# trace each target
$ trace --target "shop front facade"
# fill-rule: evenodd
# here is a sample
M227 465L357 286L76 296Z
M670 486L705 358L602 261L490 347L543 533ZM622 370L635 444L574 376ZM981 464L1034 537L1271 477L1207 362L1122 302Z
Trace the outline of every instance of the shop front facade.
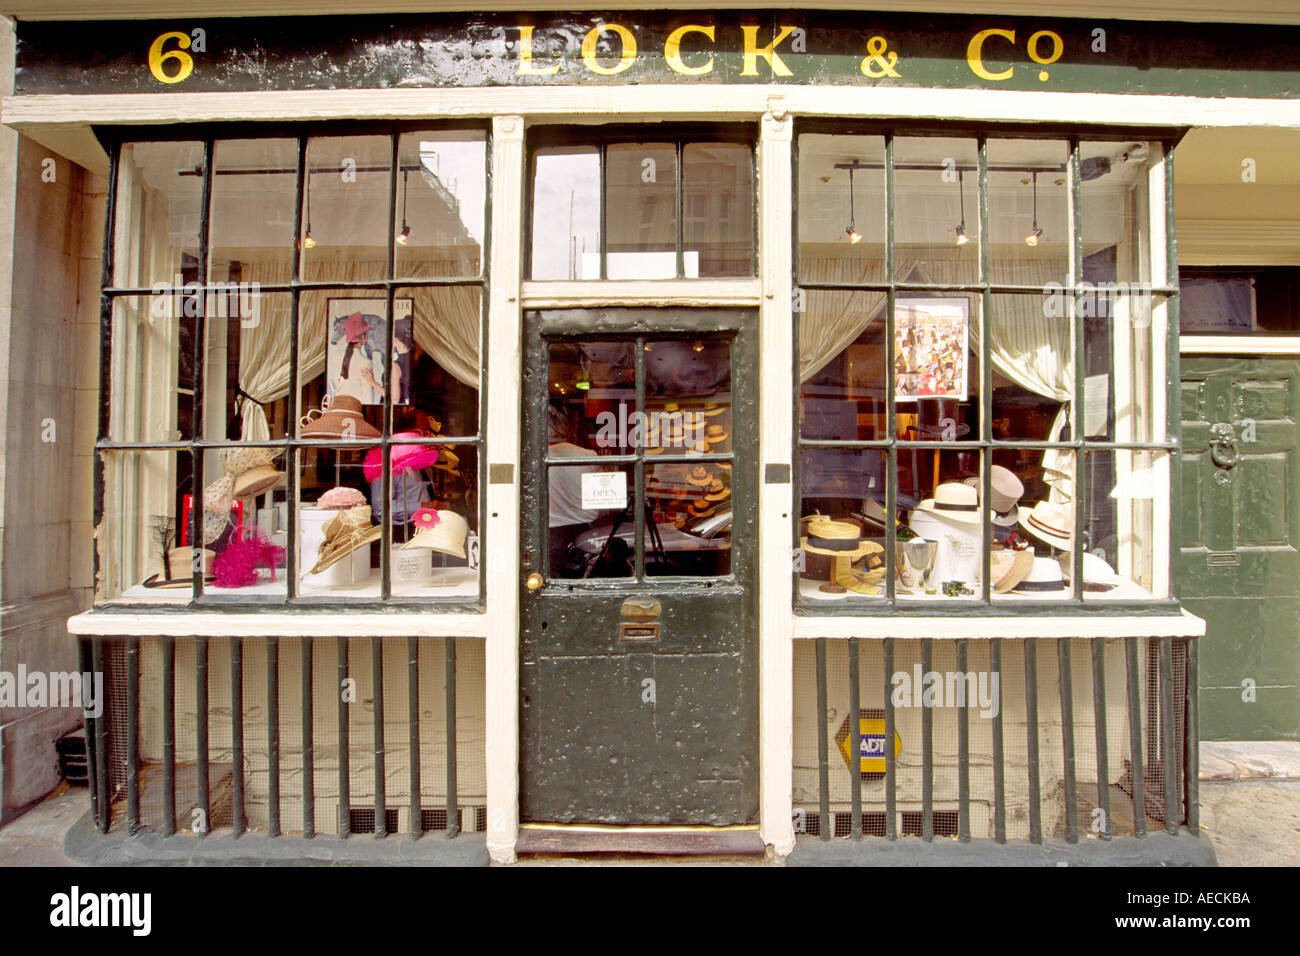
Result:
M799 859L976 848L1046 860L1209 860L1197 823L1198 655L1216 633L1180 603L1199 559L1202 602L1280 596L1296 524L1287 320L1244 300L1235 266L1258 267L1249 289L1287 288L1291 238L1267 261L1227 260L1217 239L1200 246L1197 347L1216 358L1179 359L1181 293L1175 158L1202 129L1295 136L1296 27L1071 20L1047 3L1037 17L794 11L425 14L134 20L88 24L18 19L15 87L3 106L19 170L76 172L77 305L76 460L88 520L69 525L83 583L66 628L81 671L104 677L103 707L85 717L93 806L78 851L102 862L142 852L345 857L352 846L391 859L597 852L763 854ZM1293 622L1273 627L1269 694L1297 664ZM1257 332L1273 342L1269 367L1224 352ZM1263 541L1271 562L1258 595L1221 577L1252 574ZM1225 55L1256 65L1228 76L1213 67ZM1285 691L1265 702L1285 727ZM38 207L18 183L19 220Z

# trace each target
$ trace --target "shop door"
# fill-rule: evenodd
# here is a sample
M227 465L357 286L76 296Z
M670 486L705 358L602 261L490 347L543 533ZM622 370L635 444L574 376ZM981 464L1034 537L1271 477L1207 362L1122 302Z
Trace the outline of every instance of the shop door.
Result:
M1199 648L1200 737L1211 740L1295 738L1300 730L1300 561L1296 555L1300 532L1300 445L1297 422L1300 409L1300 363L1295 360L1210 357L1183 357L1182 366L1184 462L1182 472L1182 559L1178 594L1189 610L1207 620L1207 633Z
M758 822L755 542L757 453L752 312L644 309L529 313L526 317L521 602L521 815L524 822L728 826Z

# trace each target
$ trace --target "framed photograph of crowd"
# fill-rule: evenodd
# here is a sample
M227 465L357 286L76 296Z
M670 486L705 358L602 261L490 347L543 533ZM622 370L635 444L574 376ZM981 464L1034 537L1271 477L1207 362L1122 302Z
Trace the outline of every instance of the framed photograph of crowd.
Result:
M946 298L899 298L896 304L894 353L896 402L906 402L928 397L966 400L968 387L969 301L963 297Z

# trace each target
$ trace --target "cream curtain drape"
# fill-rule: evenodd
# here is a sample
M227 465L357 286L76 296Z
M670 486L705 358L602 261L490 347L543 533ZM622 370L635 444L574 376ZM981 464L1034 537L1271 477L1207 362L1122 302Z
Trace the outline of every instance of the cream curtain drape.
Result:
M998 302L998 319L991 330L990 355L994 368L1003 376L1035 394L1063 403L1045 439L1056 442L1069 422L1074 391L1074 369L1071 360L1072 333L1068 317L1046 316L1041 295L1001 296ZM799 382L808 381L884 313L885 294L819 290L806 292L806 308L800 319ZM815 258L801 260L800 269L805 279L822 282L882 280L884 276L884 260ZM913 281L940 284L958 284L970 281L958 260L928 259L911 263L901 259L899 273ZM1075 465L1072 453L1050 449L1044 452L1043 465L1052 500L1063 503L1073 499ZM1014 259L999 264L1006 270L1005 283L1042 287L1058 277L1059 263L1053 261ZM976 312L971 325L972 348L979 350L983 325Z
M268 440L269 428L263 406L288 394L291 311L288 295L269 295L258 298L259 313L256 322L245 326L240 337L239 387L250 399L241 400L241 439L253 441ZM479 380L480 289L476 286L452 286L408 290L415 299L414 334L415 342L455 379L478 389ZM299 381L307 382L324 372L326 360L326 316L303 314L299 326ZM331 260L317 260L314 281L353 281L374 276L379 268L375 263L341 256ZM247 264L243 281L265 284L289 282L291 265L287 263ZM416 270L418 278L446 275L444 263L431 262Z

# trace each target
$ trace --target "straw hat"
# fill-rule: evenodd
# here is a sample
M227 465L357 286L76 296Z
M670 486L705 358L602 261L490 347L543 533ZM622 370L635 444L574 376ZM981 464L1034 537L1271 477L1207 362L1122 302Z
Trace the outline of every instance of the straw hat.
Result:
M1019 521L1021 528L1041 541L1059 549L1068 550L1072 547L1072 534L1073 520L1070 510L1066 507L1056 503L1039 501L1031 507L1021 506L1019 510Z
M836 583L845 588L859 593L878 594L877 584L884 578L886 571L883 546L876 542L866 541L861 558L833 557L834 578Z
M419 471L438 462L440 455L438 448L426 445L401 445L392 447L391 454L392 475L397 475L406 472ZM373 481L382 474L382 449L376 448L369 451L364 458L363 472L367 481ZM424 437L420 432L406 431L393 434L393 439L418 439Z
M228 449L223 455L222 462L225 473L233 479L231 497L238 499L256 496L282 484L285 476L272 466L273 459L279 454L279 449L246 447Z
M143 582L144 587L171 589L192 587L192 579L194 555L194 549L190 547L177 547L168 550L166 563L162 572L152 575ZM203 569L205 583L209 583L214 579L211 572L214 553L211 549L203 548ZM169 572L169 577L162 576Z
M728 406L715 403L706 403L701 410L706 417L714 417L728 411Z
M705 500L715 502L724 500L730 497L731 492L720 479L714 479L707 489L705 496Z
M711 424L707 426L705 435L706 439L709 444L716 444L724 442L729 438L729 434L723 426L716 424Z
M687 475L687 480L691 485L702 488L708 486L714 480L714 475L709 469L702 465L696 465Z
M1033 552L1026 550L992 550L991 555L991 576L995 593L1004 593L1014 588L1029 575L1033 565Z
M465 543L468 533L468 525L464 517L450 510L436 510L426 507L416 511L412 517L412 522L417 528L415 535L404 545L402 549L425 548L461 558L466 558Z
M332 397L326 396L322 401L320 410L312 409L300 421L299 438L332 439L375 439L380 437L380 432L363 419L361 402L355 396L339 393Z
M309 573L320 574L345 557L360 548L368 545L382 536L382 526L371 524L371 508L367 505L360 505L340 511L322 526L324 538L320 546L318 560Z
M806 534L801 539L801 548L808 553L824 555L832 557L845 557L854 561L880 548L876 542L861 539L860 530L856 525L818 515L806 520Z
M1060 564L1055 559L1035 557L1028 574L1012 589L1014 593L1052 596L1066 590Z
M919 509L962 524L979 524L981 520L977 494L974 488L959 482L947 482L939 485L935 491L935 497L920 501Z

